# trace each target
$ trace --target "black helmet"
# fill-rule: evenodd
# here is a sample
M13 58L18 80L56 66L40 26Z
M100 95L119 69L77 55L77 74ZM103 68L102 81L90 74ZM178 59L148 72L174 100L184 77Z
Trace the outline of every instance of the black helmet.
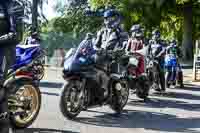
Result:
M133 32L139 30L141 30L141 25L139 24L134 25L132 26L130 31Z
M156 29L152 31L152 35L158 35L159 34L160 36L160 31L157 29Z
M113 28L119 25L120 23L120 15L117 11L113 9L110 9L104 12L104 22L106 26L111 28L112 27Z
M93 34L89 32L87 33L85 38L88 39L92 39L93 38Z
M152 37L155 41L156 40L160 39L160 31L157 29L156 29L152 31Z
M170 42L171 47L172 46L176 46L177 42L176 39L172 39Z
M104 18L106 18L116 16L118 15L118 12L117 11L113 9L110 9L104 12Z
M175 43L176 44L177 43L176 39L172 39L171 42L171 43Z
M144 34L142 28L140 24L135 24L137 25L133 25L131 28L130 32L132 33L132 37L137 37L135 38L139 37L143 37Z

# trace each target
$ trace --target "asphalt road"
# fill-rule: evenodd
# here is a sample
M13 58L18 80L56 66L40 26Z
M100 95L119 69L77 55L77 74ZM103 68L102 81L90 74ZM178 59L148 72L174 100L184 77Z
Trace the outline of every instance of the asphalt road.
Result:
M60 91L59 86L53 86L46 88L41 86L41 91L43 92L42 99L42 106L41 110L37 119L32 126L28 129L17 131L17 133L80 133L78 132L85 133L139 133L200 133L200 86L188 84L185 89L180 89L176 88L168 90L165 96L160 96L152 93L149 101L145 102L137 98L132 94L129 99L129 101L123 113L119 116L117 115L107 106L90 109L88 111L84 111L79 115L75 121L70 121L63 117L58 106L59 96Z

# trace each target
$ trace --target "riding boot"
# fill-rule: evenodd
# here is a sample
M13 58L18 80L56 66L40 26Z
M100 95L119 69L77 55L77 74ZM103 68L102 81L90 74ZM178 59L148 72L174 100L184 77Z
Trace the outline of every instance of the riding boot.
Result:
M161 87L161 91L165 91L166 90L165 85L165 76L163 71L161 71L160 74L160 81Z
M99 90L99 94L98 92L99 98L99 102L98 100L99 104L102 104L105 99L106 94L107 96L108 89L107 91L108 85L109 80L108 82L107 77L106 73L100 70L97 70L97 82L98 84L100 89Z
M183 75L182 71L179 71L178 74L178 83L182 89L184 87L183 80Z
M170 82L171 72L169 71L167 71L165 75L165 85L168 89L170 87L170 83L168 82Z

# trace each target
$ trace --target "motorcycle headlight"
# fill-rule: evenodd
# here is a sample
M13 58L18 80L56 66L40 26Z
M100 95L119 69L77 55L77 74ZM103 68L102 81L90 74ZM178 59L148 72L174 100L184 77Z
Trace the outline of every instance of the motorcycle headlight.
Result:
M148 69L150 69L154 67L154 65L153 61L150 61L148 64Z
M137 67L139 62L137 58L132 57L130 58L129 59L129 65L131 65Z

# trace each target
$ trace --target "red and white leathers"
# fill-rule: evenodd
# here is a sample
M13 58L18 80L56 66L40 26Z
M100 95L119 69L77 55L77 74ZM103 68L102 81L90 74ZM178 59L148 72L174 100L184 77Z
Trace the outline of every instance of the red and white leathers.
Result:
M143 55L140 53L138 51L144 48L144 44L143 40L135 39L137 38L130 38L128 41L126 49L126 51L130 53L134 53L135 56L137 56L139 61L138 66L136 69L131 69L130 67L129 71L130 73L136 76L139 76L145 72L145 62L144 55Z

